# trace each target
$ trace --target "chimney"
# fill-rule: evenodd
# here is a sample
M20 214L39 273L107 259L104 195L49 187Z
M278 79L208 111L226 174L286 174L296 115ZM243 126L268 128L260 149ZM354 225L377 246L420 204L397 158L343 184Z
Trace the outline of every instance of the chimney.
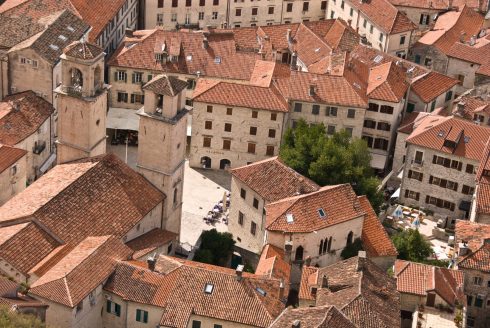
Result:
M291 327L294 328L299 328L301 327L301 323L300 320L297 320L293 321L293 322Z
M307 266L311 266L311 260L312 260L310 256L307 256L305 259L305 265Z
M460 42L463 43L464 43L466 34L466 32L461 32L460 37Z
M126 28L125 32L125 36L128 37L133 37L134 30L132 29Z
M329 286L328 281L328 277L325 275L323 275L321 283L321 288L328 288Z
M359 251L358 253L357 270L358 271L362 271L364 268L364 262L366 258L366 252L364 251Z
M289 265L291 262L291 256L292 250L293 244L292 246L292 241L286 241L284 249L285 249L284 255L284 259Z
M208 45L208 41L207 37L204 37L202 43L202 45L203 49L207 49L209 44Z
M155 271L156 261L156 259L152 256L153 257L148 257L147 261L148 267L151 271Z
M291 56L291 70L296 70L297 68L297 55L296 51L294 51Z
M238 265L236 269L236 277L237 281L241 281L242 280L242 276L244 267L244 265Z
M448 0L448 9L451 9L453 6L453 0Z
M473 46L476 44L476 35L474 35L470 38L469 43L470 44L468 45Z
M347 22L349 26L352 26L352 19L348 19Z
M465 107L465 103L463 102L459 102L457 105L457 109L456 114L460 116L463 116Z
M315 94L315 85L311 84L309 86L309 96L314 96Z
M287 29L286 35L286 39L288 43L288 45L291 41L291 29Z
M285 285L282 279L281 278L279 289L279 298L281 301L284 297Z

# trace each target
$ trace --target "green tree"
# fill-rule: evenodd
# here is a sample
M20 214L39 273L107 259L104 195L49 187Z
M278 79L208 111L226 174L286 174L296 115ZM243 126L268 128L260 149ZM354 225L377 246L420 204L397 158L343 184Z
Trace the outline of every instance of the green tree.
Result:
M0 306L0 327L5 328L46 328L45 324L39 319L32 315L21 314L10 310L7 306Z
M358 255L359 251L363 250L362 242L360 238L356 238L353 243L345 247L342 251L340 255L344 260Z
M294 129L288 129L285 133L284 142L280 150L281 159L289 166L311 179L321 186L339 184L350 183L357 194L367 196L375 210L378 211L383 201L383 193L377 189L381 181L374 175L374 170L370 166L371 156L365 141L357 138L352 138L344 131L338 132L329 137L323 124L308 126L304 120L300 120Z
M400 232L393 236L393 242L399 254L398 257L399 259L423 263L428 261L427 258L432 254L432 250L431 246L429 242L425 240L418 230L408 229Z
M233 249L235 242L231 233L225 232L222 233L217 231L216 229L211 229L213 230L204 231L201 236L201 244L199 249L196 253L194 260L196 261L218 265L225 265L227 260Z

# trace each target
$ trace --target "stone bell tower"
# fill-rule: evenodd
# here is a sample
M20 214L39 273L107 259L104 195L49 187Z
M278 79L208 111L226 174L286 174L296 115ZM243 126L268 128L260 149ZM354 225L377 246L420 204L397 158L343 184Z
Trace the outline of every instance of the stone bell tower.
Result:
M175 77L163 75L158 75L146 84L143 88L145 95L145 105L138 113L140 117L138 140L138 150L137 167L139 172L148 179L151 183L165 194L166 198L164 207L162 228L175 233L180 234L185 156L186 146L187 112L185 105L185 97L181 92L187 87L187 83Z
M55 89L58 113L57 132L57 163L60 164L79 159L100 155L106 153L106 123L107 101L107 91L110 86L104 84L104 52L98 46L79 41L69 45L61 56L61 85Z

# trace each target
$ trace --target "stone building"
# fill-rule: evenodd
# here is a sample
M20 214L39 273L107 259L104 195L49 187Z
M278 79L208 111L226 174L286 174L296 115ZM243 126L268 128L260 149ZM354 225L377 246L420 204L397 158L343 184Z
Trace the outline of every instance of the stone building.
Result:
M464 292L466 296L466 314L465 312L466 327L480 328L487 327L490 323L489 309L490 307L490 268L488 264L490 260L490 226L466 221L459 220L456 222L455 239L455 250L457 257L457 268L464 272Z
M20 288L20 285L2 276L0 279L0 303L9 311L16 313L24 314L33 315L43 322L45 321L47 305L31 297L23 295L19 292Z
M476 182L474 196L472 201L472 205L469 219L474 222L482 223L486 224L490 224L490 202L489 198L490 192L490 142L487 142L483 154L478 170L476 174Z
M101 48L85 42L75 42L66 47L61 58L61 84L56 88L58 113L57 132L58 136L57 145L57 163L63 163L84 158L105 154L106 144L106 130L107 94L108 85L104 84L104 54Z
M409 47L412 42L413 32L418 28L403 12L399 10L387 0L358 1L344 0L329 0L326 18L340 18L345 21L361 35L365 43L369 44L376 49L404 58L407 56Z
M263 248L265 241L266 216L265 207L269 204L285 198L294 196L300 194L306 194L318 190L320 187L310 180L295 171L281 162L280 158L275 157L261 161L255 162L249 165L230 170L232 176L231 189L230 211L228 227L236 242L236 246L243 250L258 254ZM283 249L283 245L279 245L279 249Z
M450 77L433 71L416 79L411 85L409 98L408 96L406 111L409 113L413 111L422 112L432 112L437 108L444 107L442 108L450 107L458 84L459 84L459 80Z
M220 0L179 0L167 1L159 0L157 1L147 1L143 3L144 13L144 29L152 29L160 25L167 30L172 30L178 28L184 28L201 29L209 26L217 28L233 28L249 26L259 26L294 23L299 23L305 21L315 21L325 19L325 13L327 5L327 0L315 1L299 1L277 0L255 3L242 1Z
M11 198L20 192L25 189L27 183L26 170L27 162L26 157L27 151L17 148L1 145L0 146L0 206L2 205Z
M448 0L428 2L415 0L408 1L398 0L389 0L391 4L395 6L398 10L404 13L418 28L418 30L423 31L430 29L430 26L434 24L435 20L438 16L438 14L443 13L452 8L450 3L455 1Z
M242 272L243 267L236 270L164 256L148 262L128 261L120 262L104 287L104 294L106 298L106 306L102 314L104 327L133 327L148 326L185 328L192 327L268 327L285 307L284 285L277 279L266 278L258 275ZM148 291L142 294L142 290Z
M443 74L449 73L448 68L448 64L449 60L448 55L451 49L457 42L468 43L474 43L476 34L478 35L483 25L484 19L483 15L465 5L457 10L451 10L439 16L432 30L428 31L415 43L411 49L410 59L416 63L423 65L433 70Z
M476 168L481 164L483 154L482 150L490 137L490 128L478 125L462 119L450 116L433 120L431 116L427 116L413 131L406 140L406 158L404 166L400 197L401 202L408 205L420 207L442 215L446 215L453 219L469 217L471 203L475 187Z
M30 184L46 171L53 163L55 159L53 131L54 120L53 116L54 110L53 106L46 100L38 96L33 91L27 91L7 96L0 104L2 111L0 119L0 144L2 144L21 149L27 152L25 172L28 184Z
M0 13L5 16L10 17L24 17L35 20L42 20L56 12L68 10L91 27L89 41L96 44L104 50L109 56L117 48L124 37L126 29L136 29L138 21L139 1L129 0L102 1L97 4L97 10L95 10L87 0L30 0L21 2L14 0L6 0L0 7ZM57 38L58 34L53 36ZM68 44L74 41L70 40ZM69 25L73 28L76 26ZM61 30L65 30L64 26Z
M365 256L365 252L360 252L358 256L323 267L303 266L299 294L299 302L300 308L309 309L315 309L321 306L335 306L357 327L368 327L373 325L379 327L401 327L400 312L400 295L397 290L395 280L387 275L385 271L379 268Z

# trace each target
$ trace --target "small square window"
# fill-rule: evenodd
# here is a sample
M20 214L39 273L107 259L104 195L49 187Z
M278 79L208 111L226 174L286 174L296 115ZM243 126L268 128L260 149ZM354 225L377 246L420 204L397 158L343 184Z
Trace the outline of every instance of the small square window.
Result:
M227 132L231 132L232 130L232 124L230 123L225 123L224 126L224 131Z
M203 140L203 147L207 148L211 147L211 138L209 137L204 137Z
M212 113L213 111L213 106L212 105L208 105L207 108L207 113Z
M205 129L209 130L212 129L212 121L205 121Z
M348 109L347 117L350 118L355 118L355 115L356 113L355 109Z
M258 111L252 111L252 118L258 118Z
M312 106L312 114L315 115L319 115L320 107L320 106L315 104L315 105Z
M252 235L255 235L256 233L256 227L257 227L255 222L251 222L251 224L250 231Z
M226 111L227 116L228 115L232 115L233 109L234 108L227 108Z
M302 110L302 103L295 103L294 106L294 112L301 112Z
M269 134L268 134L270 138L275 138L276 136L276 130L274 129L269 129Z
M223 150L230 150L231 148L231 140L227 139L223 139Z
M254 143L248 143L248 153L252 154L256 154L255 153L256 144Z
M214 289L214 285L209 283L206 283L205 288L204 290L206 294L212 294L212 293Z
M328 125L327 128L327 134L329 135L333 135L335 133L336 129L337 128L333 125Z
M242 188L241 187L240 194L241 198L246 199L246 190Z
M270 15L274 14L274 7L268 7L268 14Z
M256 135L257 133L257 127L250 127L250 135Z
M271 113L271 119L272 121L276 121L277 119L277 113Z
M273 146L268 145L266 148L266 155L269 156L274 156L274 151L275 147Z
M253 201L253 207L257 209L258 209L259 203L258 199L256 198L254 198Z

